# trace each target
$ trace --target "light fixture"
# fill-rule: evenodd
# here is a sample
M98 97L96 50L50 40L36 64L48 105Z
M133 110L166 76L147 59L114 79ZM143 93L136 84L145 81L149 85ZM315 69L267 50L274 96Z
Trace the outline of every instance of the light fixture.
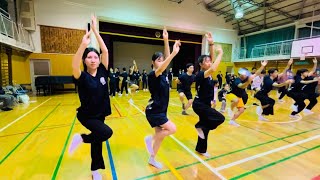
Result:
M235 10L235 18L238 19L242 18L244 15L243 9L241 7L237 7Z

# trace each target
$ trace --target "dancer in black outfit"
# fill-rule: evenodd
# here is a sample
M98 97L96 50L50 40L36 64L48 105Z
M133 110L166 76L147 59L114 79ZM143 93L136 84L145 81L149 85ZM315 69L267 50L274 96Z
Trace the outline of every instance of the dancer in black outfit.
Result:
M148 89L147 79L147 75L146 70L143 69L142 77L143 91L147 91Z
M315 93L308 94L314 87L317 82L318 84L319 78L317 77L311 77L314 73L316 71L317 65L317 60L315 57L313 60L314 65L312 70L309 73L308 69L300 69L298 70L294 79L295 81L289 89L288 92L288 96L292 98L295 102L295 103L292 107L293 111L290 115L291 118L296 119L300 118L299 113L304 110L304 114L307 115L312 114L311 108L312 109L317 103L317 99L316 99L318 95ZM303 101L307 99L311 100L308 106L305 111L304 109L307 105Z
M120 75L121 78L122 76L121 91L121 92L117 95L122 96L123 90L125 89L127 97L128 95L128 87L127 83L128 77L128 72L127 74L126 69L124 66L123 71Z
M212 73L217 70L218 66L220 63L223 53L221 46L219 46L215 49L214 46L214 42L211 33L207 33L206 36L208 42L210 46L210 55L202 55L198 58L198 62L200 66L200 70L196 76L196 88L197 94L194 99L192 107L194 111L199 117L199 122L195 126L198 133L198 139L197 144L195 150L199 153L207 157L211 156L207 152L207 144L209 131L215 129L224 122L225 118L221 113L211 107L213 103L214 95L214 83L212 77ZM216 59L215 57L215 50L219 53Z
M110 68L109 76L109 80L110 94L109 92L110 96L114 97L116 93L116 73L114 73L112 68Z
M153 166L159 169L163 168L162 167L162 163L156 161L155 158L162 142L165 137L170 135L176 132L176 127L174 123L170 121L167 117L167 111L169 100L169 82L166 75L163 73L171 61L180 50L180 41L176 41L173 47L172 53L170 55L169 43L167 30L165 28L163 31L164 46L165 50L165 56L160 52L156 52L152 57L152 66L153 70L148 74L148 80L149 90L151 94L151 99L150 99L145 111L146 113L146 117L151 127L154 128L155 132L154 136L147 136L145 139L146 146L150 157L148 163Z
M109 61L108 60L108 50L96 27L96 17L92 16L92 30L98 41L101 51L101 64L100 61L100 54L95 48L87 48L90 42L90 38L91 30L85 34L81 44L74 57L72 62L73 76L75 78L78 85L78 92L81 105L77 110L77 117L82 125L92 132L89 134L75 134L69 147L69 153L72 154L80 144L85 143L91 144L91 159L92 157L91 167L92 175L94 180L99 180L103 178L98 171L100 169L105 169L105 166L102 154L102 142L106 141L112 136L113 132L109 126L104 123L105 117L111 114L111 110L108 87L108 74L107 70ZM81 61L84 66L84 71L81 71L80 67Z
M288 80L280 84L276 83L277 78L282 76L285 73L282 73L278 75L278 71L276 68L272 68L267 71L269 75L264 77L261 89L255 94L255 98L256 98L261 102L261 106L258 106L257 109L258 119L262 121L267 121L269 120L263 116L273 115L274 113L274 109L273 109L275 102L275 100L268 96L269 92L274 88L272 87L281 87L286 86L289 84L293 83L293 80ZM287 70L291 65L293 61L292 58L288 63L287 67L285 68L284 72L288 71Z
M192 100L191 86L195 80L195 75L193 74L194 68L193 64L191 63L189 63L186 65L187 73L184 73L176 79L177 83L178 84L179 84L177 91L178 91L180 100L182 104L182 115L188 115L186 112L187 109L192 105L193 99ZM186 97L188 101L188 102L186 105L184 102L184 97Z

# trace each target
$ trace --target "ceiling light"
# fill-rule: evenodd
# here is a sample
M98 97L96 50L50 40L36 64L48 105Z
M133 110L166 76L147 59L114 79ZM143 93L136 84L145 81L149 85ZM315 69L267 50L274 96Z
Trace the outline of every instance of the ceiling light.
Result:
M242 18L244 15L243 9L240 7L238 8L236 8L235 11L235 18L238 19Z

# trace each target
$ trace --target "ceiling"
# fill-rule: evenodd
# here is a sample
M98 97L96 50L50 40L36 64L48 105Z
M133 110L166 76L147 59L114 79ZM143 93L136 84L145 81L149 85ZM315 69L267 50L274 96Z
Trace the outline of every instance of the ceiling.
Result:
M320 14L320 0L196 0L198 4L203 3L208 11L214 12L218 16L222 16L227 23L232 23L234 29L238 30L240 36L241 35L246 34L258 31L292 23L300 19L315 16ZM243 17L239 19L235 19L235 9L239 9L238 8L242 9L244 13ZM173 1L180 3L184 0L168 0Z

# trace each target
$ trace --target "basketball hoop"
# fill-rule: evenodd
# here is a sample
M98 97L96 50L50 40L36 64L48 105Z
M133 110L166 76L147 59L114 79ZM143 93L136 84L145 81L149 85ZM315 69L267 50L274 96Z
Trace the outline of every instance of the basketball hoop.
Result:
M300 57L301 62L302 61L305 60L306 57L308 53L303 53Z

